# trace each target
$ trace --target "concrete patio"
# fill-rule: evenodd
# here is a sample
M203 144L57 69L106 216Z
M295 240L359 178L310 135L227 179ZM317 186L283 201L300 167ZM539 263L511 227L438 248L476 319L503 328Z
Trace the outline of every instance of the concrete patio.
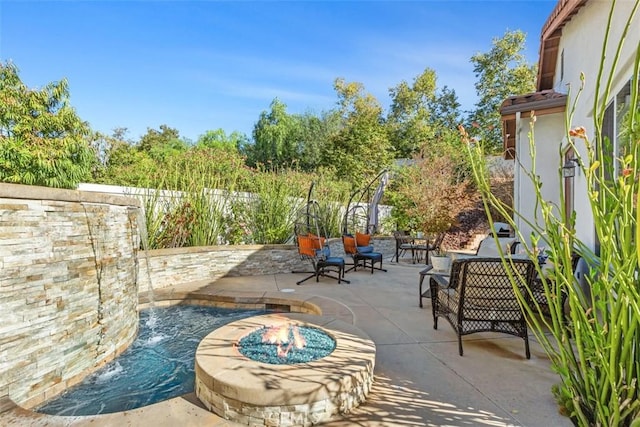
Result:
M351 426L572 426L570 420L560 414L550 390L559 377L551 371L549 361L534 337L530 336L531 360L525 359L523 339L501 334L473 334L463 338L465 354L458 356L456 335L448 323L441 321L438 330L433 329L430 302L425 300L424 309L418 306L418 273L424 266L401 261L398 265L386 263L387 272L358 270L346 274L350 284L339 284L334 280L322 278L318 284L312 279L296 286L303 274L284 274L244 277L226 277L213 282L184 283L159 292L159 298L196 298L211 295L238 295L247 299L269 297L307 301L320 307L322 314L353 324L369 335L376 345L375 382L366 402L351 413L326 424L333 427ZM13 426L236 426L204 409L192 394L128 412L86 417L54 417L37 414L0 402L0 425Z

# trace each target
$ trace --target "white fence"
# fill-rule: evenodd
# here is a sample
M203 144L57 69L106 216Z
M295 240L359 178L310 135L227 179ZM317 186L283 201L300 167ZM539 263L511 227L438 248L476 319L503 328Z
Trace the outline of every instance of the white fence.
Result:
M183 192L168 190L159 190L135 187L130 187L96 184L82 183L78 185L78 190L83 191L96 192L138 198L144 208L146 199L153 198L160 202L153 205L157 207L167 207L171 206L182 197ZM223 190L210 189L211 194L216 196L223 203L222 210L230 210L229 201L235 201L248 200L257 196L247 192L235 192L229 193ZM385 220L390 217L392 207L385 205L378 205L378 234L390 234L384 228ZM367 204L359 204L350 208L357 209L367 212L368 208ZM300 197L299 203L302 204L306 201ZM362 229L366 229L366 223L362 226ZM296 202L291 205L295 206ZM156 191L160 191L159 195Z

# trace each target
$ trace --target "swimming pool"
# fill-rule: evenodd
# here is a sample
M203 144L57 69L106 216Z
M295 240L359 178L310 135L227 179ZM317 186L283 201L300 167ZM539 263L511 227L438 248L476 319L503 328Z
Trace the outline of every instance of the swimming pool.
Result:
M189 305L177 305L169 307L146 309L140 312L139 333L132 345L117 358L56 398L40 406L36 411L47 414L69 416L102 414L124 411L148 405L192 392L194 388L194 357L199 342L212 331L226 324L240 319L266 313L261 310L231 309Z

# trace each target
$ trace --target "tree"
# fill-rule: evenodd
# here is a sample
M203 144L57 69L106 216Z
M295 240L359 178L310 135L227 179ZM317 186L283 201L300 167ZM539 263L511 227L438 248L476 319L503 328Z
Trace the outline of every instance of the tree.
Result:
M94 176L95 182L113 185L132 186L147 186L153 179L158 169L157 162L153 160L146 151L141 151L132 140L126 140L127 128L116 128L111 135L95 134L92 144L101 155L99 157L100 161Z
M341 119L339 113L333 110L323 112L318 116L310 113L306 113L300 116L300 137L298 149L299 158L297 163L302 171L315 171L319 169L317 168L331 166L322 163L323 157L322 153L327 150L333 135L337 134L340 127Z
M69 93L67 79L47 84L43 89L28 89L20 79L18 68L9 62L0 65L0 154L0 181L7 182L63 188L75 188L79 182L90 179L93 166L97 162L96 155L85 139L91 132L89 125L78 117L75 111L69 104Z
M219 129L206 131L204 135L200 135L195 145L200 148L210 148L226 150L233 152L237 152L247 143L247 139L246 135L236 131L233 132L228 136L223 129L219 128Z
M323 153L323 164L331 166L339 179L344 179L358 186L363 182L367 181L389 165L390 161L393 157L393 149L389 141L386 130L383 125L382 108L377 100L370 94L365 94L363 84L354 82L348 83L341 79L336 79L334 86L339 98L339 112L341 119L341 128L332 137L329 145Z
M115 185L134 186L154 186L161 182L167 166L171 159L188 151L190 147L187 141L180 138L179 131L166 125L161 125L158 130L149 128L137 144L133 141L125 140L126 129L116 128L111 136L98 135L93 144L104 147L105 153L101 156L104 162L95 177L97 182Z
M481 134L487 148L494 151L500 150L502 146L501 126L499 109L503 101L510 96L534 92L537 70L537 66L528 64L522 53L525 44L526 36L522 31L516 31L507 31L502 38L495 38L492 43L493 47L489 52L476 54L471 59L477 80L475 87L479 99L476 105L476 109L471 116L472 121L475 125L470 128L480 129L470 136L477 136Z
M477 196L471 185L471 178L465 166L464 148L459 138L451 133L440 139L432 141L422 146L420 152L414 155L413 162L400 170L398 178L395 184L394 210L399 210L393 214L398 219L411 219L408 223L401 224L418 231L433 235L445 232L457 223L459 214L475 205Z
M99 183L104 181L110 161L111 151L120 144L128 145L132 145L132 142L125 142L126 136L129 130L125 127L119 127L112 130L112 135L107 135L100 132L94 132L89 138L89 144L96 154L97 160L92 174L94 181Z
M178 130L163 124L156 130L151 128L147 128L147 133L141 137L140 141L137 147L139 151L144 152L153 159L161 162L166 160L173 155L181 153L187 150L189 145L185 140L181 139Z
M403 81L389 91L392 101L387 119L390 141L395 150L395 158L407 158L417 151L424 141L432 135L431 129L428 122L430 117L428 102L435 97L436 81L435 71L427 68L421 75L417 77L411 85Z
M459 103L454 90L449 90L446 86L438 92L436 84L436 74L434 70L427 68L422 74L416 77L411 85L404 81L389 91L392 101L386 124L389 134L390 141L395 151L395 158L409 158L418 151L426 142L435 138L447 129L451 130L456 129L460 121Z
M435 97L427 103L431 113L430 118L430 123L435 126L441 129L439 130L445 129L449 131L456 131L462 120L462 114L460 110L461 105L454 90L445 86L436 93Z
M286 105L276 98L271 102L270 111L263 111L253 130L254 145L250 147L247 153L249 165L254 166L261 164L268 168L290 167L298 157L298 150L300 130L300 119L286 112Z

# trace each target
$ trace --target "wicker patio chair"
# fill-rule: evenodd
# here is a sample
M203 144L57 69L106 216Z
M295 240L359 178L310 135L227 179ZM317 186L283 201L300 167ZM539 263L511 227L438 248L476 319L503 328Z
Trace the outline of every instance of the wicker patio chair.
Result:
M536 274L533 261L524 259L515 259L505 266L499 258L468 258L453 261L449 277L438 275L432 275L430 281L434 328L437 329L438 317L443 317L450 323L458 336L459 354L463 356L462 336L478 332L499 332L521 337L525 342L526 359L530 359L530 353L526 320L515 293L509 275L515 278L522 295L528 295L527 287L531 288Z
M551 310L548 298L544 288L543 281L539 276L534 279L533 287L531 289L531 295L533 299L537 304L540 309L541 314L547 317L551 317ZM564 315L564 309L568 295L565 289L560 289L559 294L555 294L556 288L552 280L548 277L547 282L552 298L560 298L560 307L562 307L562 319L566 324L566 319ZM581 256L577 253L572 253L572 270L575 276L576 269Z

